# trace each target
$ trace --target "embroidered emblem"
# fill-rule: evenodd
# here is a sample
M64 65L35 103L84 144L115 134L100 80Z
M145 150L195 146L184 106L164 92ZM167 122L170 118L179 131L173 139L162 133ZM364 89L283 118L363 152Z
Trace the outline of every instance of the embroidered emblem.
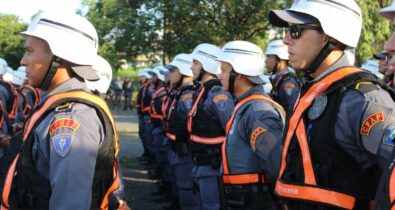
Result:
M261 127L257 127L252 133L251 135L251 139L250 141L251 147L255 149L256 147L256 140L258 136L266 131L267 130Z
M65 156L70 149L72 144L72 135L68 134L61 134L53 137L52 138L52 144L54 149L57 154L63 157Z
M284 85L284 90L288 96L292 95L292 93L295 87L295 86L296 85L291 82L286 82Z
M365 119L362 124L360 132L363 135L368 136L372 127L376 124L384 121L384 116L383 112L376 112Z
M220 94L218 95L213 98L213 102L215 103L217 108L222 111L224 111L226 107L227 103L227 99L228 97L224 94Z
M76 131L80 125L75 119L67 118L62 118L54 121L51 125L49 130L49 134L52 136L58 129L63 128L68 128L74 130L72 131Z
M314 100L313 105L309 108L308 115L309 119L314 120L321 116L325 109L327 105L328 99L326 95L327 94L321 94Z
M383 143L387 145L393 146L395 145L394 141L395 137L395 129L392 129L391 133L383 140Z

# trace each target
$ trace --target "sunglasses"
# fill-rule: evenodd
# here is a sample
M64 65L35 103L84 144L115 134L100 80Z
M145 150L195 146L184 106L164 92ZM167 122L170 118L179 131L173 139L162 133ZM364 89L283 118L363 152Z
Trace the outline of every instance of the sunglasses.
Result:
M321 32L323 32L323 29L319 26L315 26L300 24L293 24L295 25L291 25L289 28L290 35L292 39L297 39L301 37L302 31L306 29L315 30Z

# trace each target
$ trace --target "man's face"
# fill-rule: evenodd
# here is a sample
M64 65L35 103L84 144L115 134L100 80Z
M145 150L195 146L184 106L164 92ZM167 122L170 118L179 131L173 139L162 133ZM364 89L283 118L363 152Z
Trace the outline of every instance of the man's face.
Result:
M21 66L26 66L26 75L29 84L35 87L40 87L41 84L51 64L51 61L53 56L48 45L44 40L31 36L26 36L25 47L25 53L20 62Z
M221 81L221 83L226 91L230 90L229 89L229 80L230 74L233 68L232 67L229 63L221 61L221 72L218 76L219 80Z
M266 68L268 73L276 72L275 71L275 69L274 69L276 65L277 60L275 55L267 55L266 59L265 60Z
M395 71L395 33L394 31L392 35L386 43L384 47L384 50L388 53L390 57L393 57L388 61L387 70L389 70L385 72L385 75L388 76L393 75ZM389 59L388 57L387 60ZM394 21L393 22L394 24Z
M287 33L282 42L288 46L289 59L289 63L290 61L292 67L296 70L304 70L310 66L314 60L328 40L329 37L327 35L316 30L308 29L303 29L299 38L292 38L290 32ZM320 24L309 24L308 26L318 27Z
M202 64L197 60L195 60L194 58L193 63L191 68L193 73L193 78L196 79L198 78L202 68Z
M181 76L180 72L177 68L170 71L171 72L170 75L170 83L173 85L177 84L181 78Z
M390 56L388 55L379 60L378 65L379 63L379 72L383 74L385 74L385 73L388 69L388 61L390 60L387 60L391 58L389 58Z

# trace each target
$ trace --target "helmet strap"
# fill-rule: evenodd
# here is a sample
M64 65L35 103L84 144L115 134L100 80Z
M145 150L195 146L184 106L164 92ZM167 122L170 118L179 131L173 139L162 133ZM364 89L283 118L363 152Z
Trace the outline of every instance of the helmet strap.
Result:
M198 76L196 80L199 82L201 82L201 81L203 77L203 76L206 72L202 67L201 69Z
M233 96L234 92L234 83L235 79L238 74L233 70L235 69L232 69L230 73L228 84L228 90Z
M335 46L334 46L333 42L332 44L329 40L327 42L316 57L310 66L306 69L305 68L305 73L304 75L307 80L312 80L310 74L314 73L325 59L326 59L333 50Z
M48 90L56 73L58 68L59 68L60 64L60 58L53 56L50 67L49 66L48 70L47 70L43 80L42 81L39 87L44 90Z

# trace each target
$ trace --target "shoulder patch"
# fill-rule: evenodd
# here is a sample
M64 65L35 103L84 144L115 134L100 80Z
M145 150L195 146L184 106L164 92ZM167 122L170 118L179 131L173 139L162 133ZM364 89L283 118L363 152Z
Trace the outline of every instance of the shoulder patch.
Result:
M186 93L188 94L184 94L181 99L182 99L182 100L185 104L188 110L189 109L190 109L192 105L192 97L193 97L192 93Z
M360 132L363 135L368 136L372 127L376 124L384 121L384 113L382 112L377 112L369 116L363 121Z
M220 94L218 95L213 98L213 102L215 103L217 108L222 111L225 110L227 103L227 99L228 99L227 95L223 94Z
M62 128L66 128L70 129L74 131L76 131L80 125L79 122L74 119L68 118L61 118L56 120L50 125L49 134L52 136L58 129Z
M261 127L256 127L258 128L255 128L251 135L250 142L251 147L254 149L256 148L256 140L259 135L267 131L266 129Z
M291 82L286 82L283 87L283 88L287 95L290 95L288 96L292 95L293 89L295 88L295 84Z
M61 135L57 135L51 138L52 144L53 147L56 153L62 157L64 157L70 149L72 144L72 134L59 134Z
M392 129L390 134L386 137L383 140L383 144L391 146L395 146L394 140L395 138L395 129Z

